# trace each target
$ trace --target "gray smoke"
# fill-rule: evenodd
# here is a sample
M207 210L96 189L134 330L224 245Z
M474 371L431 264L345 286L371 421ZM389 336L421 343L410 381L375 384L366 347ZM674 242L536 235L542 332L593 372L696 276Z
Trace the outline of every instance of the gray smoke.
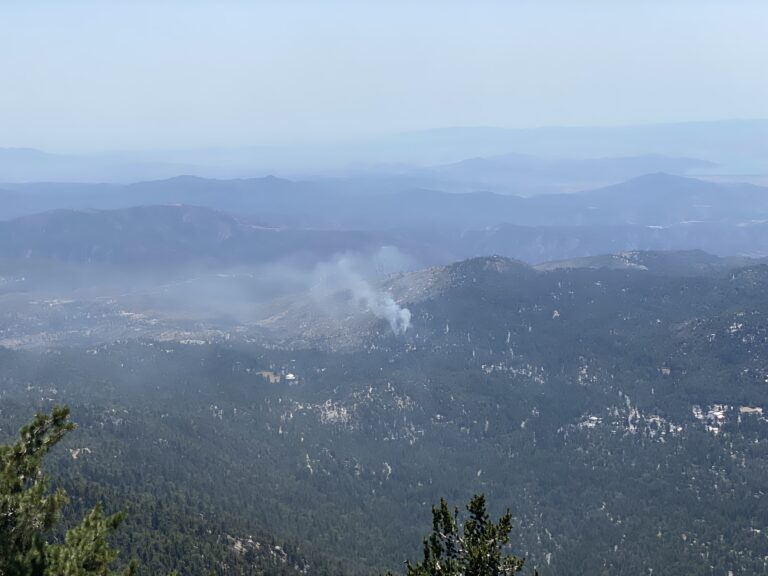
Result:
M367 281L359 270L366 267L350 255L343 255L334 260L318 265L315 272L315 280L313 288L313 293L317 300L324 302L332 301L334 295L348 290L355 305L388 322L393 332L397 335L403 335L410 327L411 317L411 312L406 308L399 305L390 294L376 289Z

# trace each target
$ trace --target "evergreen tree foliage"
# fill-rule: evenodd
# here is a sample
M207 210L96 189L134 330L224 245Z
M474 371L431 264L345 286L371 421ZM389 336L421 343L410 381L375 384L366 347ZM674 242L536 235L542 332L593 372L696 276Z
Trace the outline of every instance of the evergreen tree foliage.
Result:
M509 542L509 535L512 529L511 516L509 510L494 524L486 511L485 497L481 494L473 497L467 506L468 518L460 523L458 507L451 512L445 500L441 499L440 506L432 508L433 522L432 534L424 541L424 561L414 564L406 562L407 576L505 576L521 571L525 559L503 553Z
M78 526L67 531L63 543L50 543L51 533L60 518L60 510L67 502L67 496L63 490L50 491L48 479L41 467L43 458L75 425L69 421L69 409L55 406L50 415L40 413L20 431L18 440L13 444L0 446L0 576L109 576L115 573L108 568L118 554L108 546L106 539L122 520L124 515L104 516L100 506L95 507ZM134 573L134 566L130 564L120 573L126 576Z

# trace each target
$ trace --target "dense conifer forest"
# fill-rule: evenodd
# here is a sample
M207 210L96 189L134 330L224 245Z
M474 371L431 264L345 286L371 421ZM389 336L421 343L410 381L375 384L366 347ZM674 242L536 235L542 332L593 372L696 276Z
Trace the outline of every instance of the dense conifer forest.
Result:
M138 559L138 573L307 574L374 574L401 570L404 560L419 558L432 507L442 496L451 503L468 502L473 494L483 492L493 517L510 508L514 527L510 550L543 574L762 573L766 555L764 490L768 396L766 364L768 266L700 274L675 274L625 270L584 269L541 272L505 259L485 258L450 266L439 291L413 306L413 329L402 338L384 329L372 333L362 347L344 352L314 348L275 348L237 340L210 344L139 340L85 347L60 347L42 351L0 350L1 429L8 442L32 414L66 402L78 427L54 449L46 466L54 483L72 496L63 516L70 527L100 501L108 515L125 509L126 519L110 538L124 562Z

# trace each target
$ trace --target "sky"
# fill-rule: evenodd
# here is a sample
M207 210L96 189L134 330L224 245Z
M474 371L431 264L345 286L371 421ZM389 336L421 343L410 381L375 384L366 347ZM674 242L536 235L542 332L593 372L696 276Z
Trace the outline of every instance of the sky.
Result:
M768 1L727 0L650 0L364 1L172 1L3 0L0 4L0 147L31 147L58 152L73 152L291 144L299 142L340 141L413 130L458 126L530 127L560 125L614 125L768 117Z

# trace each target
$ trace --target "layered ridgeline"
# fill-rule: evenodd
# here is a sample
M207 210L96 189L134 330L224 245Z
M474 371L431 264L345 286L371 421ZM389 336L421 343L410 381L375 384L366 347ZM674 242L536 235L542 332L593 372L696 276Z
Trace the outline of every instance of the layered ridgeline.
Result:
M32 411L67 401L80 428L58 451L51 472L83 508L103 499L111 511L127 507L130 516L114 541L126 557L137 556L148 574L176 568L185 573L202 570L232 573L282 572L372 574L401 568L404 559L417 557L431 505L442 496L456 503L484 491L495 517L507 506L514 512L514 552L543 574L760 573L766 570L765 497L768 392L766 366L768 267L698 254L631 253L535 268L506 258L481 258L398 276L378 288L411 314L406 328L395 334L386 318L373 315L342 351L327 346L321 334L306 338L311 314L289 305L278 319L286 332L279 341L255 340L233 329L214 338L140 335L111 342L1 350L2 432L10 436Z
M479 127L446 128L411 132L344 142L318 142L275 147L261 146L227 148L139 151L81 155L52 154L30 149L0 149L0 182L56 181L71 182L120 182L155 179L182 174L221 178L243 177L259 173L361 175L360 181L380 180L388 175L395 175L399 185L404 181L457 186L478 185L484 190L494 186L504 189L553 190L616 181L659 170L674 173L765 174L768 122L764 120L730 120L649 125L585 127L549 127L526 129Z
M0 196L3 200L0 216L3 220L50 210L105 210L154 205L192 205L249 217L250 222L273 227L308 227L316 229L341 229L370 230L407 228L415 225L454 226L464 231L503 224L527 226L608 225L669 226L693 222L748 223L766 219L768 199L765 187L750 184L720 183L658 172L639 176L605 187L585 188L573 193L530 196L489 192L482 188L464 193L447 192L442 189L396 184L383 191L373 182L350 185L340 181L293 181L272 177L232 180L218 180L184 176L163 180L121 185L35 183L1 185Z
M494 253L534 263L632 250L702 250L719 255L765 256L768 252L768 188L744 184L723 184L663 174L652 174L600 189L574 193L524 197L483 192L463 193L396 187L386 193L370 193L366 184L351 188L326 182L295 182L273 178L220 181L186 177L123 186L39 184L18 185L0 194L0 259L55 259L75 263L96 263L115 266L200 264L253 265L293 257L318 260L340 251L363 251L374 246L393 245L424 267Z
M11 183L29 182L102 183L132 182L166 178L186 174L209 178L237 178L277 170L279 174L312 172L325 175L314 179L333 180L334 184L348 187L365 185L381 190L403 187L425 186L458 191L480 189L508 192L525 190L528 194L571 190L615 182L643 174L661 171L680 174L729 171L729 167L676 154L672 155L637 153L617 157L581 158L565 158L541 157L498 149L491 155L482 150L454 153L429 161L383 163L381 156L366 165L342 166L311 170L306 162L298 169L280 170L280 166L260 164L256 154L242 154L234 163L221 156L222 166L198 165L192 157L186 162L132 162L126 157L63 156L30 149L0 149L0 182ZM758 162L754 168L763 167Z

